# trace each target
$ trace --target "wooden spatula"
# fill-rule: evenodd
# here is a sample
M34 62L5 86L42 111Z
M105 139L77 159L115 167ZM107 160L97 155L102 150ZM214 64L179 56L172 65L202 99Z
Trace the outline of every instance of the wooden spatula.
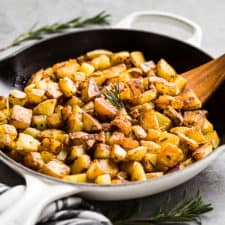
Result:
M218 58L211 61L198 67L183 73L181 75L187 79L187 83L186 88L191 88L196 94L199 98L203 105L212 94L219 86L224 81L225 77L225 54Z

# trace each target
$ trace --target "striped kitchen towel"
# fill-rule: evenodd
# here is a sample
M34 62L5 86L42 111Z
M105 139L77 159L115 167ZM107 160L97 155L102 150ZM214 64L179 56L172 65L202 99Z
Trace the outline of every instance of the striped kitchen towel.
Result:
M39 221L37 221L37 225L112 225L109 219L95 209L95 207L83 199L78 197L71 196L66 198L55 201L48 205L43 211L39 218ZM12 203L21 195L24 189L24 185L19 185L14 187L10 187L4 184L0 184L0 213L9 208Z

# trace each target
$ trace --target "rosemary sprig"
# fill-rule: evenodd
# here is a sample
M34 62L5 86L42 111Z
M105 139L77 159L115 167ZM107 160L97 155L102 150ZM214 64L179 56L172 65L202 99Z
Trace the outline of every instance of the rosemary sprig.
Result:
M0 51L3 51L13 46L19 45L20 44L25 41L32 40L42 39L45 34L48 34L57 33L68 29L80 27L84 27L90 25L105 25L109 24L108 18L111 16L104 11L103 11L94 16L84 19L80 18L82 17L77 17L64 23L55 23L50 25L46 25L39 28L35 29L36 26L34 26L27 32L21 34L13 40L11 44L0 49Z
M168 224L174 224L184 222L196 222L196 224L202 224L201 221L201 215L210 211L214 209L213 208L211 204L208 204L203 201L202 197L199 192L194 196L195 197L189 198L187 197L186 192L180 201L171 209L167 210L166 208L168 208L168 204L167 203L163 210L161 207L158 212L155 215L147 217L141 218L130 218L119 220L114 220L114 225L147 225Z
M125 108L125 107L122 100L121 101L120 96L119 83L118 83L112 88L115 90L110 90L107 88L106 87L104 88L102 93L105 97L107 99L114 105L119 109L124 108Z

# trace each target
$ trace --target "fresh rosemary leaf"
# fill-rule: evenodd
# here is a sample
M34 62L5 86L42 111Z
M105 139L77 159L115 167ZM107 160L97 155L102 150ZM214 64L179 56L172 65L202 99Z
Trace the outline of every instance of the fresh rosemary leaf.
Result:
M64 23L55 23L50 25L46 25L36 29L34 25L28 32L23 33L16 38L14 40L11 44L0 49L0 51L3 51L13 46L14 46L18 45L25 41L32 40L42 39L46 34L58 33L65 30L73 28L89 26L90 25L105 25L109 24L109 20L107 19L111 16L104 11L103 11L94 16L84 19L80 18L82 17L77 17L71 20Z
M109 90L108 88L104 88L102 92L102 93L105 97L107 99L115 106L119 109L124 108L125 108L125 107L122 100L120 98L120 93L119 86L118 82L115 86L114 84L113 90Z
M165 208L168 208L168 202L164 208L159 209L158 213L152 216L141 218L131 218L123 219L117 218L117 220L114 220L114 225L144 225L171 224L182 223L180 222L187 224L187 222L194 222L197 224L201 225L201 215L208 212L213 210L212 204L208 204L204 202L199 192L193 197L189 198L188 198L186 194L187 193L185 193L180 201L172 208L168 210Z

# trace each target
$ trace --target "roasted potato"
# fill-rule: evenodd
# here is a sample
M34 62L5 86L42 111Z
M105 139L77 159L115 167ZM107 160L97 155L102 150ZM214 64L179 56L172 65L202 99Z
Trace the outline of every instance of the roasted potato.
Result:
M36 171L72 182L86 182L109 185L114 184L120 184L132 181L142 181L162 176L182 169L210 154L219 144L219 137L212 124L207 118L207 112L201 109L202 105L195 93L186 87L186 79L178 74L175 70L165 59L161 59L157 62L146 60L142 52L138 51L130 52L126 51L114 52L103 49L96 49L80 56L56 64L38 71L32 75L24 90L12 90L7 98L0 96L0 148L15 160Z

